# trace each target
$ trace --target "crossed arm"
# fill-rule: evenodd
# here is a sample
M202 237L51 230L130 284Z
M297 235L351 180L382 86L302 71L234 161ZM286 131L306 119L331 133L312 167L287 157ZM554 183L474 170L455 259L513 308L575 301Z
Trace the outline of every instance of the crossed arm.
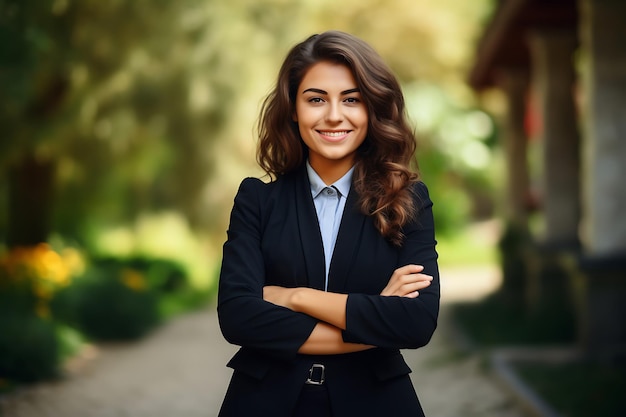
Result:
M265 301L308 315L320 321L297 352L304 354L336 354L353 352L370 349L374 346L364 344L343 342L342 330L346 330L346 308L348 295L344 294L327 292L306 287L290 288L275 286L265 286L263 290L263 297ZM424 267L410 264L396 269L392 275L387 285L379 295L384 296L395 296L411 298L419 297L419 291L429 286L434 277L421 273Z
M376 295L365 292L347 294L329 293L301 287L289 288L265 286L266 278L264 274L268 262L261 248L265 222L261 208L266 185L257 180L247 179L242 184L235 200L220 274L217 310L221 329L226 340L233 344L257 350L275 358L286 359L294 357L296 353L313 354L347 353L376 347L391 348L417 348L426 344L436 328L439 300L439 286L431 205L426 188L421 186L420 195L421 207L419 219L407 226L405 243L396 260L401 267L392 273L384 290Z

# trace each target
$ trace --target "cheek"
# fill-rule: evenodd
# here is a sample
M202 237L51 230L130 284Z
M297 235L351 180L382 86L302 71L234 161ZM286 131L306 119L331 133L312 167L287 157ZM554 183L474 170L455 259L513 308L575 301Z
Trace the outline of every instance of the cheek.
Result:
M304 139L306 136L306 131L300 123L298 126L298 131L301 138Z
M360 140L363 141L368 134L369 130L369 124L367 118L365 118L360 121L359 122L359 130Z
M363 110L361 114L361 120L363 125L367 128L369 123L368 124L369 120L368 114L366 110Z
M367 128L368 124L368 114L366 110L364 109L355 109L355 110L351 115L352 122L360 127L365 128Z

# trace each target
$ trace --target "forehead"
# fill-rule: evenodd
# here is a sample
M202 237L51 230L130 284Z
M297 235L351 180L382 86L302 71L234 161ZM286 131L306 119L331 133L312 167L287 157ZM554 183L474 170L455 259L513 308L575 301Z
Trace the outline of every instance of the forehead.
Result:
M347 65L325 61L321 61L311 66L306 72L300 83L299 91L303 91L309 88L315 88L322 89L329 92L336 90L342 91L357 88L358 86L351 70Z

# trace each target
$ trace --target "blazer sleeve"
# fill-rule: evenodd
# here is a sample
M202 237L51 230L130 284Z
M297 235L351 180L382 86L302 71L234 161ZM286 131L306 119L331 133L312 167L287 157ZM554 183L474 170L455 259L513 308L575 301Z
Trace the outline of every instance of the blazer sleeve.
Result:
M226 241L223 247L223 256L219 282L218 301L218 315L221 331L227 341L233 344L263 351L272 356L283 359L295 358L298 350L308 337L317 323L316 319L301 313L297 313L263 300L263 289L265 282L265 266L261 246L263 230L263 211L261 194L267 185L257 179L247 178L241 184L235 199L231 215Z
M348 295L346 311L346 329L343 333L344 342L363 343L386 348L417 348L427 344L436 328L439 308L440 290L439 276L432 209L432 202L429 197L427 187L422 183L417 183L416 194L419 210L415 220L405 227L405 241L400 251L397 268L411 263L424 266L424 273L434 277L430 286L420 291L419 296L413 299L404 297L373 295L354 293Z

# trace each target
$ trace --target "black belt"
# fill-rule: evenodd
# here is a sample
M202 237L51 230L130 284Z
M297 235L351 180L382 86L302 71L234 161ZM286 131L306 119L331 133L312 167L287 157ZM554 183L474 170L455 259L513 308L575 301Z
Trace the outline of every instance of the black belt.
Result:
M321 364L313 364L310 369L308 378L306 379L305 384L310 385L323 385L325 381L325 366Z

